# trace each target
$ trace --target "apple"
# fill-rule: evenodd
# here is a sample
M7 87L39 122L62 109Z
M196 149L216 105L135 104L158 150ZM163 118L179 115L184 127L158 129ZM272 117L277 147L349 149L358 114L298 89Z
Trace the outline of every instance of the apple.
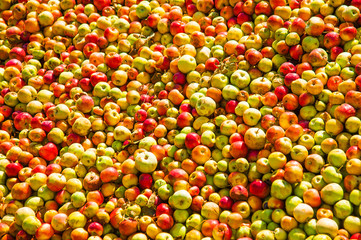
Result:
M238 185L233 187L232 188L230 191L230 197L235 201L243 200L247 198L248 197L248 193L247 189L243 186L242 185Z
M196 104L196 109L197 113L201 116L208 116L214 113L214 112L216 108L216 103L212 98L208 97L203 97L199 99L198 100Z
M80 212L74 211L76 212L71 213L68 218L68 222L69 226L73 228L73 229L78 228L83 228L85 226L86 222L86 217L82 214Z
M31 208L27 207L20 207L22 208L18 208L15 213L15 221L18 225L22 225L23 222L25 218L27 218L29 216L35 216L35 213Z
M349 201L345 200L341 200L335 204L335 216L340 219L344 219L348 216L350 215L353 210L353 206L352 205Z
M336 167L340 167L345 164L347 159L346 154L343 150L339 149L332 149L328 154L327 159L329 163Z
M212 231L215 226L219 224L219 221L218 220L214 220L208 219L210 220L205 220L202 224L201 231L204 236L211 237L212 235Z
M85 176L83 180L83 185L86 190L93 191L99 188L101 184L100 176L97 173L93 172L88 172Z
M285 180L277 179L272 183L270 192L272 196L282 200L286 199L287 197L291 195L292 191L292 186L287 182Z
M324 202L331 204L333 204L342 199L343 195L343 190L338 184L334 183L329 183L331 184L327 184L321 191L321 197ZM331 198L329 193L332 193L331 196L332 194Z
M335 236L337 235L338 227L337 223L331 219L327 218L322 218L318 220L316 224L316 229L317 233L322 234L327 234L331 236Z
M93 222L88 225L87 230L91 236L101 236L103 233L104 228L103 227L100 223L96 222ZM134 222L130 220L128 221L124 221L121 223L125 223L121 226L120 224L119 229L124 226L128 226L130 228L126 231L130 231L134 230L130 227L133 227Z
M143 173L150 173L154 171L156 169L157 165L158 162L156 157L153 153L149 152L145 152L137 154L134 160L135 160L135 166L137 170Z
M220 207L215 203L211 202L207 202L202 206L201 213L202 216L207 219L218 219L220 212Z
M346 103L344 104L339 105L341 106L336 107L334 112L335 118L342 122L344 122L350 117L354 116L355 114L355 109L350 105Z
M232 234L232 230L231 229L227 224L223 223L220 223L214 227L212 233L212 237L215 239L231 239Z
M250 188L249 190L251 194L256 196L260 198L264 198L268 196L270 189L267 183L264 182L260 180L255 180L250 184Z
M185 55L181 57L180 58L178 61L178 67L181 72L185 74L186 74L196 69L196 61L194 57L187 55Z
M258 128L249 128L246 132L244 137L247 147L251 149L255 149L257 150L263 148L266 140L266 135L262 129Z
M42 223L42 224L36 231L35 235L37 239L49 239L54 235L54 231L50 224L48 223Z
M351 234L353 234L358 233L361 227L361 223L360 218L353 216L347 216L343 223L344 228Z
M185 190L180 190L176 192L169 198L169 204L175 208L180 210L189 208L191 206L192 202L192 198L190 194Z
M39 219L38 219L34 216L28 216L23 220L22 225L21 225L25 232L29 234L30 235L36 235L34 234L38 231L37 230L41 225L41 223Z
M24 200L30 197L32 192L32 190L29 184L25 182L21 183L16 183L12 186L11 190L11 194L14 199L17 200Z
M157 225L163 230L169 230L173 227L174 223L173 219L170 215L166 214L161 214L160 216L159 214L157 221Z

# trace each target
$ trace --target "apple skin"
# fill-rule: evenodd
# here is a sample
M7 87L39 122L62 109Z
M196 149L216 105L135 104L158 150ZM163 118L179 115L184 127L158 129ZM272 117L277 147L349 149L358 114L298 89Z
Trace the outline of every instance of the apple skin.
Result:
M196 104L196 110L199 115L204 116L208 116L214 113L214 112L216 108L216 103L212 98L208 97L203 97L199 99Z
M281 200L283 200L287 198L292 192L292 188L290 184L284 180L278 179L274 181L271 186L271 196L272 196Z
M317 232L327 234L331 236L335 236L337 235L338 227L335 221L332 220L327 218L323 218L319 220L318 220L316 224L316 228Z
M173 215L173 211L171 207L169 205L165 203L162 203L158 205L156 211L156 216L161 216L159 215L164 214Z
M53 173L49 175L47 181L47 185L49 189L55 192L62 190L66 183L66 179L65 176L59 173Z
M265 141L266 141L266 137L264 131L258 128L251 128L247 130L244 137L245 141L246 144L249 149L253 149L258 150L264 147Z
M215 226L219 224L219 221L217 220L207 219L209 220L205 220L204 223L202 223L201 231L203 235L207 237L211 237L212 235L212 231Z
M94 106L94 99L87 95L83 95L76 101L76 105L77 109L84 113L89 113L92 109Z
M102 181L103 182L109 182L117 180L119 175L118 170L113 167L109 167L100 172L100 177Z
M21 225L25 218L29 216L35 216L35 213L31 208L27 207L22 207L18 209L15 213L15 222L19 225Z
M260 180L254 180L250 185L249 190L251 194L256 196L260 198L264 198L268 196L270 191L268 184Z
M173 218L170 215L166 214L161 214L160 216L159 214L157 221L157 225L163 230L167 230L171 229L174 224Z
M191 173L189 177L189 182L192 186L196 186L200 188L204 186L206 184L207 178L206 180L206 176L203 172L199 171L194 171L196 172Z
M94 2L94 6L99 10L101 10L106 7L109 6L110 6L111 2L110 0L95 0Z
M314 212L311 206L310 206L307 204L301 203L297 205L294 210L294 214L295 218L298 222L303 223L308 221L313 217L314 213Z
M169 180L171 185L172 185L178 180L183 180L188 181L189 175L188 177L188 173L185 170L181 169L174 169L170 171L168 175Z
M22 224L22 227L25 232L31 235L35 235L36 232L39 227L41 227L41 223L39 219L34 216L29 216L25 218Z
M31 188L29 184L25 182L21 183L15 183L11 190L12 197L17 200L24 200L29 198L32 192Z
M96 222L93 222L89 224L87 228L88 233L92 236L101 236L103 232L103 227L100 223ZM129 219L129 223L128 221L124 221L124 226L131 225L128 227L133 226L134 222L130 220ZM132 231L132 229L130 228L126 230L128 231L126 232L124 230L124 234L127 235L128 232ZM120 229L122 229L120 225L119 228Z
M185 190L180 190L176 192L169 198L169 204L177 209L186 209L190 207L192 203L192 198L189 193Z
M230 152L233 158L237 158L246 157L247 153L248 153L248 149L246 145L243 141L239 141L232 143L230 147Z
M52 143L48 143L39 149L39 155L45 159L45 160L50 161L54 160L57 156L58 154L58 149L56 145Z
M101 182L99 174L98 174L94 172L88 172L84 178L83 183L84 188L89 191L93 191L99 189Z
M342 199L343 194L343 190L338 184L334 183L331 183L322 188L321 193L321 197L323 201L330 204L335 203L340 200ZM331 197L329 193L333 193Z
M215 220L219 218L220 211L220 207L215 203L211 202L207 202L202 206L201 213L202 216L207 219L213 219Z
M117 69L121 64L122 59L120 55L116 53L110 53L105 56L105 62L109 67L113 69Z
M307 189L303 194L303 198L305 202L306 203L312 207L318 207L320 206L322 202L321 203L321 198L318 191L315 189Z
M25 112L21 112L21 113L17 115L14 119L14 125L16 129L20 131L24 129L27 129L31 122L32 118L30 114Z
M194 70L195 70L196 66L196 61L193 56L185 55L181 57L178 62L178 67L181 72L185 74L186 74Z
M158 163L156 156L152 153L150 152L146 152L144 153L139 153L135 158L135 167L141 172L145 173L149 173L153 172L156 168Z
M234 186L230 191L230 197L235 201L244 200L248 198L248 191L245 187L241 185L236 185L238 186Z
M343 150L339 149L334 149L330 151L328 156L327 158L328 162L332 164L333 166L338 167L342 166L346 161L347 159L346 153Z
M230 197L226 196L225 196L221 198L219 204L221 208L229 210L229 208L230 210L233 204L233 200Z
M250 78L249 74L245 71L241 70L237 70L232 74L230 79L231 83L240 88L241 89L242 89L248 86L250 82Z
M9 163L5 168L5 172L8 177L16 177L22 168L23 168L21 164L19 163Z
M325 27L324 21L321 18L317 17L312 17L307 21L306 25L305 30L308 35L315 36L319 36L324 31Z
M188 133L186 136L185 141L185 145L188 149L192 149L199 145L201 140L199 135L196 133Z
M220 223L214 227L212 233L212 237L217 240L223 239L227 239L227 240L231 239L232 234L232 230L231 229L227 224L223 223Z
M353 106L349 105L351 104L344 103L337 107L336 108L334 112L335 118L344 123L349 117L354 116L355 116L356 112Z

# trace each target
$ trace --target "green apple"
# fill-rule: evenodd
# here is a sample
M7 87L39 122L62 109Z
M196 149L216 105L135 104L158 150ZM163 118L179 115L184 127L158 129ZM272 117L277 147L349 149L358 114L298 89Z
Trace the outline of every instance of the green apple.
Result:
M271 186L271 196L272 196L279 199L284 200L289 196L292 194L292 187L287 181L280 179L278 179L274 181Z
M16 224L20 225L21 226L25 218L29 217L30 216L35 216L35 214L34 210L28 207L22 207L18 209L17 209L15 213L15 220Z
M179 223L185 223L189 216L189 214L187 210L177 209L176 211L175 209L173 216L175 221Z
M300 223L304 223L310 220L314 215L314 211L312 207L307 204L301 203L294 208L293 215L298 222Z
M310 36L306 36L302 41L302 47L305 52L310 52L315 49L319 47L319 41L316 37Z
M192 229L201 230L202 223L204 220L204 218L199 214L195 213L188 217L188 219L186 221L186 226L188 229Z
M270 230L261 230L261 231L257 233L256 238L257 240L266 239L270 239L268 240L275 239L274 232Z
M349 196L349 198L350 202L356 206L359 206L361 203L361 191L357 189L353 189L355 190L352 190Z
M223 74L219 73L212 76L211 81L211 86L219 89L223 89L229 82L229 80L227 76Z
M339 229L339 228L337 224L334 220L327 218L322 218L318 220L316 224L316 230L318 234L327 234L332 237L334 238L336 236Z
M29 216L25 218L21 225L23 230L30 235L35 235L37 229L41 226L41 222L37 217L33 216Z
M135 11L136 9L136 14L140 19L144 19L150 14L152 9L151 8L150 3L147 1L143 1L141 2L136 6Z
M343 199L344 193L344 192L342 188L339 184L335 183L331 183L322 188L321 193L321 199L327 204L332 205L339 201L339 200Z
M25 202L24 206L26 207L30 207L32 210L37 211L43 207L44 207L44 200L41 198L37 196L32 196L28 198Z
M212 98L208 97L201 97L197 102L195 107L197 112L200 116L209 116L214 113L214 112L216 109L216 103Z
M249 126L256 126L260 120L262 116L260 111L258 109L254 108L247 108L243 113L243 121Z
M342 175L341 173L336 167L332 166L327 166L326 168L322 169L321 174L323 178L326 183L341 183L342 179Z
M73 212L68 216L68 223L70 227L74 229L77 228L82 228L86 225L87 221L87 218L81 213L77 211Z
M291 196L287 197L287 198L285 202L285 205L286 211L288 215L293 215L294 210L299 204L303 203L303 202L302 198L295 196Z
M339 219L344 219L348 216L352 215L353 211L353 207L350 201L344 199L339 201L334 205L333 213L334 212L335 217L336 217Z
M71 199L71 203L72 203L74 207L79 208L83 206L86 202L86 197L84 193L79 191L74 193L73 193L70 198Z
M190 72L195 70L197 66L196 59L193 57L189 55L183 55L178 61L178 68L182 73L186 74Z
M191 206L192 202L192 198L188 191L184 190L178 190L180 191L176 191L169 199L169 204L174 208L183 210L187 209Z
M285 216L286 216L286 214L284 210L280 209L274 209L271 216L273 222L278 223L280 223L282 218Z
M306 239L307 236L304 230L300 228L296 228L292 229L289 233L288 236L290 239Z
M243 89L247 87L250 83L251 78L247 72L243 70L237 70L231 75L230 80L230 82L234 85L240 89Z
M137 154L134 159L135 161L135 168L139 171L143 173L150 173L154 171L157 167L158 163L156 156L151 152L145 151L147 152L142 152Z
M157 234L155 238L155 240L173 240L173 238L171 234L164 232L160 232L162 233Z
M314 217L313 219L311 219L306 223L304 225L304 229L308 236L309 235L316 235L317 233L316 229L317 221Z
M328 155L327 159L330 164L338 168L342 166L346 163L347 159L346 155L344 151L340 149L332 149L328 154Z
M201 136L201 143L206 146L211 147L213 147L216 142L216 136L213 131L208 130L204 132L203 132Z
M187 227L180 223L176 223L170 230L170 234L175 238L184 239L187 232Z

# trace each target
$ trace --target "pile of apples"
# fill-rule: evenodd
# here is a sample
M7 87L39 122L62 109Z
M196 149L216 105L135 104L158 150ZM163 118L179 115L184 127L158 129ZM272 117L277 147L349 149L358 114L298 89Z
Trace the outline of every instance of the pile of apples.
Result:
M120 240L213 240L334 240L361 239L361 9L361 0L79 0L0 0L0 240Z

